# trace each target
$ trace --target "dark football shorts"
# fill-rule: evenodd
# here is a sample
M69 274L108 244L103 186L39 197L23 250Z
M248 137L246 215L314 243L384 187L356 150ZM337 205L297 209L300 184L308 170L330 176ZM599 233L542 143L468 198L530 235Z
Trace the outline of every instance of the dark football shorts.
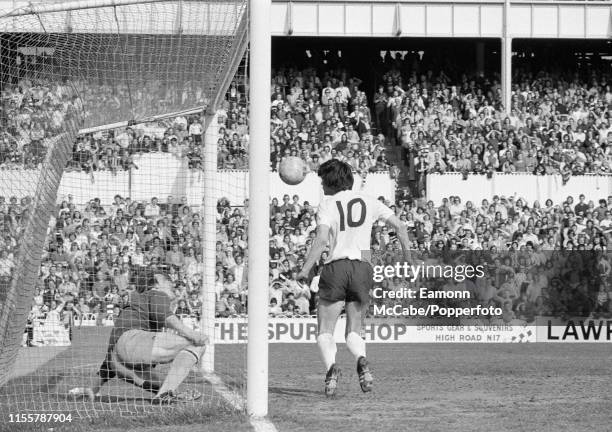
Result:
M369 293L373 285L373 270L369 263L357 260L341 259L324 265L319 282L319 297L324 300L331 302L343 301L348 302L358 301L363 304L368 304L370 299Z

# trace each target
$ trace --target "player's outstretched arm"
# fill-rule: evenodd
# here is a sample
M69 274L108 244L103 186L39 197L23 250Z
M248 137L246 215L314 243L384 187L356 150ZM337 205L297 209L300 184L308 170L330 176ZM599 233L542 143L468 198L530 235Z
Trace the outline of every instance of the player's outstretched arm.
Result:
M393 229L397 236L400 242L404 256L407 261L411 261L410 242L408 235L407 228L405 224L395 215L391 215L385 222L389 227Z
M176 315L170 315L165 321L166 327L171 329L177 332L181 336L189 340L196 346L203 346L207 344L209 340L208 336L200 332L193 330L185 325Z
M329 237L329 226L325 225L318 225L316 236L309 251L303 267L298 275L298 280L304 280L308 279L310 272L314 265L314 264L318 262L322 254L326 249Z

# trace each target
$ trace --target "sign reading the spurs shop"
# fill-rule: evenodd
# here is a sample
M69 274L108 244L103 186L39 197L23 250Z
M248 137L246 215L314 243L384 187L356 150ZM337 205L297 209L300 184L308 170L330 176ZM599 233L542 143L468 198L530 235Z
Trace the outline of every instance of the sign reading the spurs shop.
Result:
M466 343L535 342L535 329L524 324L514 325L431 325L427 324L415 325L401 319L373 319L366 322L362 335L366 341L376 343L430 343L441 342ZM268 335L270 343L316 343L317 331L317 322L315 318L270 318L268 326ZM225 319L217 319L215 325L215 343L225 344L240 343L246 343L248 338L248 322L246 318L229 318ZM336 328L334 337L337 342L344 342L345 319L341 318Z

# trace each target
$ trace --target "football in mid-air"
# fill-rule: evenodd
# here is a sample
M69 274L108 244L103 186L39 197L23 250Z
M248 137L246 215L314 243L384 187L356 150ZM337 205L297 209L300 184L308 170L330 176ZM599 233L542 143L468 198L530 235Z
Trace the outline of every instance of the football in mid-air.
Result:
M307 170L305 162L301 158L293 156L284 158L279 165L279 174L281 179L287 184L292 185L296 185L302 182L305 177Z

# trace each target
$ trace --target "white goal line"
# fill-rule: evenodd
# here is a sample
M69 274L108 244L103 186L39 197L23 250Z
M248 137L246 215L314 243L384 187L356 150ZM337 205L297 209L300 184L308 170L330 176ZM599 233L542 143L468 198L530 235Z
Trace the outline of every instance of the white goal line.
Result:
M235 409L242 412L246 411L246 402L242 396L238 393L229 389L220 377L214 373L202 372L202 376L212 385L213 389ZM254 417L250 416L249 421L255 432L277 432L277 430L273 423L266 417Z

